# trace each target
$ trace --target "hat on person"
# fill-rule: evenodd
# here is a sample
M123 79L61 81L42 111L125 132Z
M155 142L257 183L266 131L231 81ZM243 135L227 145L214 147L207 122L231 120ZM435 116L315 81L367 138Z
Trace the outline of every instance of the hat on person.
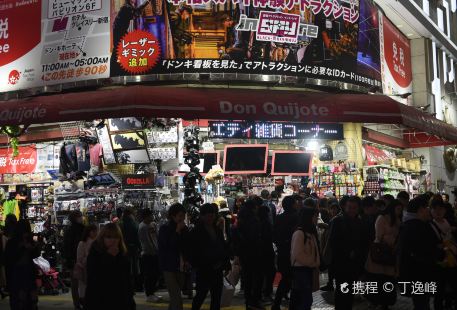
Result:
M330 191L326 191L324 194L325 198L333 198L335 197L333 191L329 190Z

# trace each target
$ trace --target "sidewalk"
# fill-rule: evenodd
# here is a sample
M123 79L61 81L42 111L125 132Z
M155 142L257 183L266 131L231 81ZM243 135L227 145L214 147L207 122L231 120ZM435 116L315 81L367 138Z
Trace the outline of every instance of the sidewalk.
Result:
M39 309L44 310L59 309L57 310L73 309L70 294L62 294L64 295L52 296L39 296ZM314 300L312 310L333 310L333 293L319 291L313 294ZM149 309L155 309L162 310L168 308L167 299L167 293L163 291L157 294L164 297L165 303L146 303L144 294L138 293L135 297L138 310ZM413 309L411 299L399 296L395 305L389 309L394 310L409 310ZM231 307L225 308L227 310L244 310L244 299L241 297L235 294ZM356 297L356 301L353 308L355 310L364 310L368 309L369 303L360 297ZM0 309L4 310L9 309L7 298L6 300L0 301ZM184 309L191 309L191 300L185 298L184 303ZM204 304L203 309L209 309L209 298ZM266 306L266 310L270 310L270 306Z

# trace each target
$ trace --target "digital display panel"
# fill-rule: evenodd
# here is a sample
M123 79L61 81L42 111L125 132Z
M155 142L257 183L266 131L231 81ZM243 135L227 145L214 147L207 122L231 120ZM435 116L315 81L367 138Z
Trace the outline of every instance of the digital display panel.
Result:
M276 151L273 153L272 166L272 170L271 175L290 175L303 176L310 175L312 158L313 154L311 153L300 151Z
M301 123L279 122L254 122L232 121L209 121L209 137L214 138L253 139L311 139L334 140L340 140L344 139L343 124L319 124Z
M226 174L242 174L261 173L265 173L267 169L268 145L252 144L248 144L244 145L231 145L225 147L224 158L224 170Z

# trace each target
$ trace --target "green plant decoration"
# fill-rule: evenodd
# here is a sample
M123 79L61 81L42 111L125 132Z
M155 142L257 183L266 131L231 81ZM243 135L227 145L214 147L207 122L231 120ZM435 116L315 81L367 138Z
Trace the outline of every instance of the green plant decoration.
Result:
M25 132L28 127L28 126L21 127L17 125L12 125L14 126L4 126L0 127L0 133L5 134L8 136L9 140L9 144L13 151L12 156L13 158L18 156L19 154L19 137Z

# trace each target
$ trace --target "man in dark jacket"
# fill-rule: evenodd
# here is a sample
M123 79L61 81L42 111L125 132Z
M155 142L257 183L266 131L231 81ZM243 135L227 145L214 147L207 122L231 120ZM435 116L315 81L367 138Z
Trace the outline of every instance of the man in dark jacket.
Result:
M71 290L73 302L75 308L80 308L80 304L78 288L78 281L73 275L73 270L76 262L77 254L77 249L78 245L81 240L84 228L82 222L83 220L81 211L76 210L71 212L68 218L70 222L70 226L65 229L63 239L63 257L65 261L65 267L67 271L71 273Z
M168 215L169 221L160 227L158 238L159 256L159 263L164 275L164 279L168 290L170 301L170 309L177 310L183 310L183 305L181 291L184 281L184 277L182 272L186 265L181 266L181 258L183 258L183 240L187 233L187 227L184 222L186 213L186 211L182 204L176 203L169 207Z
M121 225L124 241L128 250L127 255L130 263L133 287L138 291L142 291L142 284L140 280L139 273L139 261L141 248L141 244L139 238L138 232L139 226L135 219L132 209L126 208L123 213Z
M270 194L268 190L265 189L261 191L261 197L263 201L263 205L269 208L269 219L272 226L274 225L275 219L277 214L275 205L271 200Z
M237 255L240 259L242 269L244 284L246 308L249 309L264 309L260 304L262 284L262 271L260 261L262 260L261 251L261 224L257 214L257 209L260 205L253 200L255 199L249 199L243 205L238 215L237 239L239 243L237 247Z
M361 219L363 227L364 234L366 243L364 246L364 251L365 261L368 257L370 245L374 242L376 236L375 225L376 220L378 215L377 213L377 209L375 206L375 201L374 197L369 196L362 198L361 204L362 208L361 212Z
M436 270L436 262L439 261L443 253L438 250L438 240L430 224L429 223L431 219L430 211L428 207L428 198L422 195L410 200L407 211L417 216L406 221L402 226L400 232L400 282L426 282L435 281ZM430 309L430 296L426 294L412 294L412 297L415 310L426 310ZM410 295L411 285L405 285L405 287L400 286L400 291Z
M274 241L276 245L278 253L278 270L281 274L281 280L277 289L273 306L272 305L272 310L279 310L283 299L286 297L291 287L291 266L290 257L292 236L298 223L298 210L301 206L299 201L293 196L287 196L282 200L282 205L284 212L276 217L274 229Z
M229 250L227 245L224 240L224 235L222 230L216 226L216 221L218 210L217 206L208 203L201 206L200 211L200 221L192 231L190 238L192 247L191 262L192 266L196 269L196 294L193 300L192 306L192 310L199 310L209 291L211 294L211 301L210 310L219 310L220 308L223 284L223 270L230 270Z
M360 208L360 199L356 197L343 197L340 203L343 210L342 214L334 218L331 223L329 240L332 253L332 267L334 268L336 284L335 299L335 310L344 309L352 309L353 300L353 296L351 291L353 282L357 281L363 270L364 263L364 246L366 243L363 233L363 226L361 221L358 217L358 212Z

